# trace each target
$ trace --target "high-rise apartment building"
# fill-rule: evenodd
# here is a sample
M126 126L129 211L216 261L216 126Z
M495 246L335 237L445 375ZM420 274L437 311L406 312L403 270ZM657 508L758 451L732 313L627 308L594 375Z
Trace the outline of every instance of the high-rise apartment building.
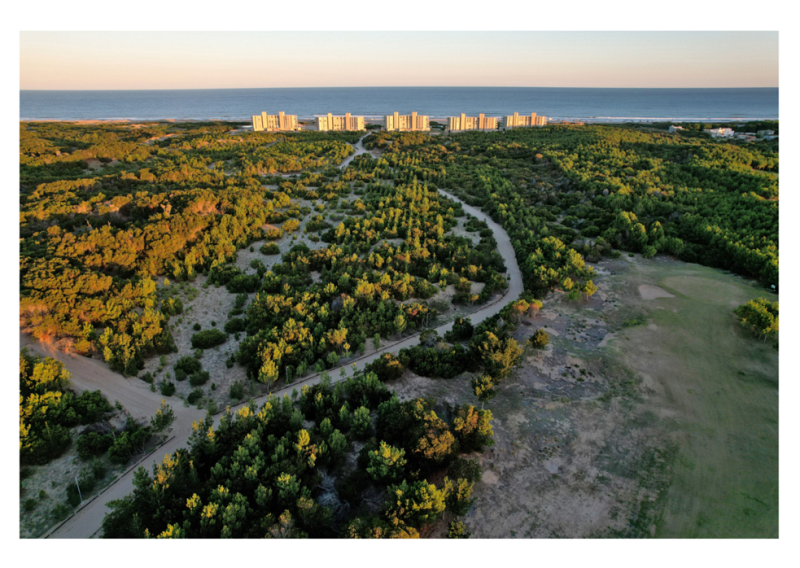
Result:
M425 115L418 115L416 111L408 115L401 115L397 112L385 117L385 126L387 131L430 131L429 120L429 116Z
M543 126L547 125L547 116L539 116L535 113L533 113L529 116L524 115L520 115L516 111L513 116L507 116L503 118L502 125L503 128L529 127L536 126Z
M477 117L468 117L463 113L459 116L449 117L449 130L452 131L479 130L496 130L498 123L498 119L495 117L487 117L483 114L481 114Z
M326 115L317 116L317 125L319 131L361 131L365 129L363 116L351 116L349 112L342 116L333 116L330 112Z
M278 115L268 115L265 111L258 115L252 115L253 131L291 131L300 129L296 115L285 115L282 110Z

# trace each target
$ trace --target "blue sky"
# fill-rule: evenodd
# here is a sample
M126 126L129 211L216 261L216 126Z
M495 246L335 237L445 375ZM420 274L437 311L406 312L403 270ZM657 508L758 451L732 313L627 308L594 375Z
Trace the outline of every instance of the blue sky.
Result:
M778 32L21 32L20 37L20 83L22 89L152 89L374 86L510 86L555 87L778 87Z

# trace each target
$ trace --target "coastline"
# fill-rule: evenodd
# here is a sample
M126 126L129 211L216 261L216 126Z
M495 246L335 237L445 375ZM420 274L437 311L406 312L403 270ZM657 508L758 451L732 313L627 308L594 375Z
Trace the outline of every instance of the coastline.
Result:
M716 123L723 122L736 123L766 121L778 121L780 117L709 117L703 118L681 117L592 117L570 116L548 116L548 125L564 122L582 122L588 124L615 124L632 123L641 124L671 122L676 123L684 122L693 123L703 122ZM157 118L118 118L29 118L19 118L19 123L42 122L50 122L71 123L88 125L93 124L134 123L183 123L200 122L251 123L251 118L220 117L188 118L163 117ZM351 113L355 116L364 116L365 122L371 124L384 122L384 116L370 116ZM429 121L447 122L451 115L447 116L435 116L429 115ZM317 115L312 116L298 116L298 121L316 121Z

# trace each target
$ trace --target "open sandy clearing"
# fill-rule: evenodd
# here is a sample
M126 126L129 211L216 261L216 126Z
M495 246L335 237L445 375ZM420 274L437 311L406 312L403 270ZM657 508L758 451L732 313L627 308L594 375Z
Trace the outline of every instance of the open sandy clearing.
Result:
M645 284L639 286L639 292L641 296L645 300L651 300L659 298L674 298L675 296L662 288L658 286Z

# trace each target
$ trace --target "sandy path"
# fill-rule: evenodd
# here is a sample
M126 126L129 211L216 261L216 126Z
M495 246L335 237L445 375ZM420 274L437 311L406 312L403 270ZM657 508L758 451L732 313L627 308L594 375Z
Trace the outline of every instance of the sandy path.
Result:
M101 390L111 403L118 400L132 417L141 421L149 421L160 405L163 396L150 391L147 383L136 378L126 378L112 370L102 361L62 352L40 343L29 336L20 333L20 347L26 347L34 354L51 357L62 362L70 373L71 389L79 393L88 390ZM106 511L106 502L124 497L131 491L134 469L115 482L57 529L51 536L59 538L87 538L93 536L99 529ZM192 429L192 422L205 418L205 412L193 407L184 407L179 400L165 397L173 408L176 417L172 430L173 439L164 446L158 449L152 457L143 461L142 465L149 469L154 458L159 464L166 453L172 453L185 446Z
M54 357L62 361L73 375L72 382L78 388L98 388L111 400L119 400L129 411L151 416L159 406L161 398L158 394L149 392L149 386L137 379L126 379L109 370L104 364L97 361L55 352L49 353L30 339L32 350ZM503 257L510 274L509 287L505 294L469 315L474 325L500 312L507 303L517 299L523 290L522 278L509 237L505 230L480 210L468 205L449 193L439 189L440 194L461 203L465 211L486 222L493 232L498 244L498 250ZM133 470L116 482L52 533L49 537L58 538L90 538L98 533L105 514L107 501L123 498L133 489ZM191 433L191 421L203 419L205 413L193 408L175 407L176 419L173 429L174 438L140 465L152 471L152 464L161 462L165 454L170 454L185 446ZM360 370L383 354L414 346L418 343L418 334L384 346L380 350L356 360L353 365ZM321 373L273 391L279 396L321 382ZM449 322L435 329L441 336L452 328L453 323ZM254 400L259 406L267 400L267 395ZM356 154L349 158L365 151L359 140ZM249 403L244 402L232 408L233 412ZM332 377L333 383L344 379L339 375ZM219 423L222 414L215 416L215 425Z
M338 166L342 169L346 168L352 161L355 157L368 151L363 147L363 140L369 135L367 134L360 139L358 141L353 147L355 149L355 153L349 156Z

